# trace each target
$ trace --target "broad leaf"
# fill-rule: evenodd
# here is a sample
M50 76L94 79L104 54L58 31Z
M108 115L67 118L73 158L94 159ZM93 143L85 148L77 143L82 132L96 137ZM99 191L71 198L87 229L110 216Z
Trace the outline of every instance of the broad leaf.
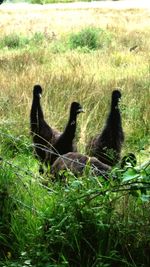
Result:
M139 177L139 175L135 169L133 168L129 168L123 175L123 182L130 181L131 180Z

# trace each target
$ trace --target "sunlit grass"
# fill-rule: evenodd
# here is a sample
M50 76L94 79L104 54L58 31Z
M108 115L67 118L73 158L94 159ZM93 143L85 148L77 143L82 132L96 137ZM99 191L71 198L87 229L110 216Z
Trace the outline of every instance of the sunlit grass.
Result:
M29 115L32 98L32 89L34 84L38 83L42 85L44 90L43 95L42 102L46 119L52 125L62 130L67 120L70 103L75 100L79 101L85 107L86 113L80 117L78 121L79 129L79 145L83 151L85 142L93 133L97 133L102 127L109 109L111 91L116 87L120 87L123 94L122 100L123 108L122 112L124 129L126 137L133 140L139 135L138 140L148 134L148 126L149 114L148 107L149 85L149 64L148 59L144 53L131 54L129 51L124 52L108 51L99 51L88 54L82 53L75 51L69 51L62 54L54 54L44 49L44 48L34 52L21 51L15 51L6 55L2 56L2 61L0 77L1 81L1 121L15 121L14 130L17 128L18 133L24 131L28 134ZM124 147L128 146L127 141ZM139 146L136 143L135 149ZM24 125L23 129L21 124Z
M70 103L75 100L79 101L84 107L87 112L78 119L78 129L79 149L84 152L85 143L92 134L97 134L104 124L109 108L111 92L115 87L121 88L122 94L122 111L123 123L126 139L124 147L125 151L132 149L136 151L143 149L148 150L148 130L149 112L148 108L149 90L150 64L149 57L150 53L149 48L149 18L147 10L141 10L81 9L70 10L66 9L45 9L30 5L30 12L27 12L27 6L19 11L6 9L0 11L2 31L1 38L3 45L0 51L0 74L1 90L0 94L1 110L1 123L14 123L13 132L29 134L29 115L32 98L32 89L34 84L38 83L42 85L43 89L42 105L44 106L44 113L47 121L52 125L62 130L67 120ZM110 45L94 51L89 51L85 48L69 50L69 36L89 26L102 29L110 34ZM17 36L15 40L18 42L14 44L13 36ZM129 49L136 46L138 47L132 51Z

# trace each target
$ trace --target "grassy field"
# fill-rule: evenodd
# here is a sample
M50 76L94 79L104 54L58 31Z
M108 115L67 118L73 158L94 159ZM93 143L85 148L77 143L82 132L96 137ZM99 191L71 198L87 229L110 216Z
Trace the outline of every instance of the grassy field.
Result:
M60 129L63 129L68 113L68 109L72 100L79 100L86 110L85 115L80 118L79 123L80 135L79 145L83 151L84 149L85 140L90 137L94 129L95 134L103 126L108 109L111 91L115 87L120 87L123 94L122 102L123 110L122 114L124 129L126 136L126 140L124 149L130 149L130 145L134 144L133 148L135 151L141 148L148 149L149 93L149 20L148 11L144 10L107 10L103 9L71 10L37 10L31 7L32 13L29 9L6 11L0 11L1 31L1 40L6 39L3 47L0 51L1 67L0 79L1 83L1 106L5 107L1 113L1 122L11 122L11 120L17 124L23 123L27 127L20 127L20 130L28 132L29 111L31 106L32 88L35 83L40 83L44 89L43 104L44 102L44 112L49 123ZM82 49L68 49L68 34L79 31L87 26L101 28L109 35L110 42L100 49L94 50L87 53ZM21 40L23 44L13 45L13 35L18 35L20 39L28 39L27 45L25 40ZM130 48L136 45L139 47L134 51L130 52ZM34 35L34 42L28 40ZM57 105L58 98L59 93L59 105Z
M20 9L0 9L0 103L0 155L3 159L0 166L1 187L0 192L0 208L2 216L0 226L0 243L1 255L0 266L19 267L23 266L54 267L72 266L76 267L139 266L148 267L150 262L150 248L149 195L144 191L137 190L131 194L133 188L126 186L122 194L120 187L118 193L114 193L118 185L112 181L108 184L104 184L102 189L97 179L92 181L89 175L78 181L71 177L70 187L64 189L61 185L48 182L47 188L47 177L40 177L38 173L38 164L32 153L32 143L30 138L29 121L33 86L38 83L43 87L42 105L47 122L62 131L68 118L69 106L72 101L79 101L86 111L78 120L77 138L79 151L85 152L85 145L90 136L99 132L102 128L109 110L111 93L114 88L119 87L122 93L121 109L125 140L122 155L130 151L136 154L139 167L121 175L126 183L131 178L145 179L144 182L149 182L147 167L140 167L142 163L146 164L149 157L149 132L150 111L149 107L150 91L150 50L149 46L150 34L150 20L149 11L145 9L127 9L123 10L101 9L53 9L26 5ZM87 43L82 42L82 35L86 33ZM98 236L103 237L99 245ZM91 47L90 38L94 40ZM134 186L139 185L137 179ZM101 190L99 196L96 190ZM46 179L46 190L44 187ZM86 259L88 252L90 256Z

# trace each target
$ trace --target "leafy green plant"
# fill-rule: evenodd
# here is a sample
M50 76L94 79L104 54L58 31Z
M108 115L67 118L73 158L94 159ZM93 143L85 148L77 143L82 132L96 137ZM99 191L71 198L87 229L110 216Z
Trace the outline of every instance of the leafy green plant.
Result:
M40 32L36 32L30 37L31 36L26 36L20 35L15 33L7 35L1 38L0 39L0 47L1 49L5 47L7 47L9 49L15 49L24 48L30 45L31 47L33 46L37 46L45 42L43 41L47 39L48 38L44 35L45 34Z
M20 37L19 35L15 34L9 34L11 35L7 35L3 37L4 38L0 40L0 48L6 47L10 49L14 49L22 47L27 45L28 43L29 45L29 39L26 37Z
M119 263L123 266L133 266L129 254L136 264L144 262L146 267L149 259L144 257L146 251L137 248L149 241L146 233L142 231L144 217L145 218L148 232L148 205L144 215L140 205L146 206L149 202L149 179L150 171L148 162L141 166L133 167L127 165L125 170L114 169L108 181L104 181L102 177L92 177L88 167L81 178L76 179L68 173L67 182L67 186L57 182L45 188L40 188L40 180L36 179L31 171L26 170L10 162L4 160L1 165L2 169L0 173L1 181L1 188L7 188L9 196L5 205L3 212L3 218L7 218L7 211L9 212L11 220L9 222L9 238L13 237L13 243L7 248L6 244L2 243L7 249L13 261L15 253L18 255L18 264L41 267L42 266L84 266L88 267L93 266L115 266ZM136 224L138 216L142 218ZM1 228L1 233L5 233L4 228ZM13 202L8 201L12 196ZM8 238L6 233L5 237L8 243ZM137 237L141 231L140 239Z
M12 185L13 181L14 175L11 171L10 168L3 164L2 159L0 162L0 258L4 258L10 254L10 256L13 250L12 240L14 239L14 236L11 230L11 215L13 211L15 208L15 204L10 197L10 189Z
M95 50L101 48L106 47L110 44L111 40L111 36L110 33L105 30L101 29L102 28L86 27L88 28L83 28L80 32L76 33L72 33L69 37L69 45L71 49L82 48L86 48L90 50Z

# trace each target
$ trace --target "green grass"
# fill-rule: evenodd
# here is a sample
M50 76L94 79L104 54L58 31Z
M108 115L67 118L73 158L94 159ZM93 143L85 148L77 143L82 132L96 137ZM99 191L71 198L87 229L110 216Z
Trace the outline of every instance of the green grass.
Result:
M0 39L0 49L19 49L35 47L39 46L44 43L44 40L48 39L48 36L45 36L44 33L38 32L37 32L30 37L26 36L22 36L18 34L11 34L7 35Z
M0 266L6 267L53 267L100 267L118 266L125 267L148 267L150 263L150 256L149 185L150 170L149 165L149 105L150 87L149 76L150 72L149 57L149 33L147 27L149 19L145 11L133 10L124 11L92 10L83 10L75 11L77 24L72 28L73 14L69 11L39 11L38 15L32 6L32 13L37 16L27 18L24 10L21 10L20 23L16 23L16 11L0 11L5 22L0 39L0 155L2 159L0 163ZM38 172L38 161L34 158L29 128L29 116L32 99L32 89L35 83L41 84L43 88L42 104L46 121L60 130L64 128L68 117L70 102L78 100L86 111L78 120L77 132L78 150L84 153L87 140L94 134L98 133L103 127L109 108L112 89L120 86L122 94L121 109L125 140L122 155L130 151L136 154L138 162L137 167L121 170L117 167L113 170L108 182L104 181L102 177L92 177L88 167L82 177L76 179L72 174L67 174L68 185L64 185L58 181L54 183L51 176L45 174L40 176ZM139 19L144 16L147 23L142 24ZM139 45L134 51L129 50L135 45ZM14 27L15 31L11 33L10 27Z
M82 29L80 32L75 34L73 32L69 38L69 42L70 46L71 49L82 48L87 48L90 52L90 50L94 50L102 48L106 46L107 47L111 42L111 34L108 32L102 29L93 27L89 27L89 28Z
M22 153L18 153L14 160L3 160L1 163L0 175L1 179L1 190L0 195L3 201L1 203L1 233L0 237L1 243L1 259L5 256L7 259L3 266L13 266L13 262L17 261L19 266L28 262L32 266L79 266L94 266L100 264L103 266L115 266L119 263L123 266L140 266L144 263L147 267L149 262L149 256L145 257L149 245L149 204L148 185L150 170L148 164L137 168L130 168L126 171L114 170L112 174L118 176L116 182L110 178L108 182L104 181L101 177L97 178L92 177L87 173L77 180L72 177L68 174L68 185L64 186L58 182L54 184L49 180L47 185L45 185L44 177L39 177L38 172L37 163L33 157Z

